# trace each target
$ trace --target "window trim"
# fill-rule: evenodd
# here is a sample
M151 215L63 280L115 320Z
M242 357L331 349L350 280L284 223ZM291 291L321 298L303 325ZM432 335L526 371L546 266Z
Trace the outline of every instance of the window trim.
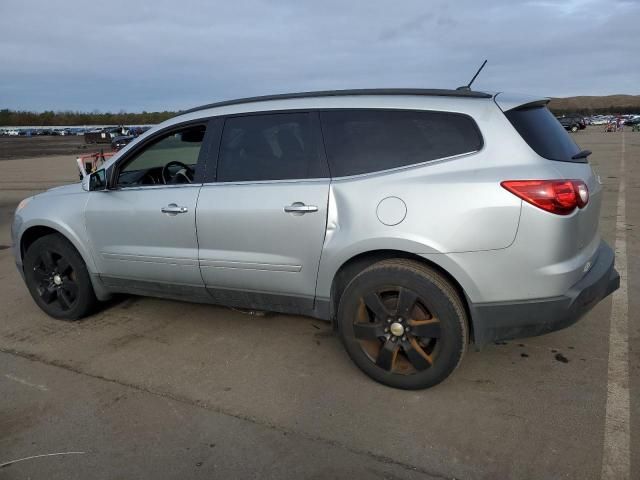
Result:
M169 187L173 187L201 185L206 175L209 153L211 149L210 145L216 132L216 117L204 117L201 118L167 126L159 130L135 146L124 155L113 165L109 168L107 189L112 190L124 190ZM198 158L196 165L196 173L193 182L188 184L165 185L153 185L122 187L117 186L117 180L121 170L136 158L139 153L158 141L163 137L174 132L198 125L202 125L206 128Z
M375 171L349 175L337 176L331 178L332 181L338 182L367 177L390 174L406 170L422 167L433 164L438 164L461 158L478 154L484 147L481 148L481 149L445 157L440 157L436 159L423 161L423 162L406 165Z

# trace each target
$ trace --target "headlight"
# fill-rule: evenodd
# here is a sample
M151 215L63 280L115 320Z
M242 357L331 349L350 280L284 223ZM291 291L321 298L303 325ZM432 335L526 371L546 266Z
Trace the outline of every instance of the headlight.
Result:
M33 197L29 197L24 199L17 205L16 212L20 211L22 209L31 201Z

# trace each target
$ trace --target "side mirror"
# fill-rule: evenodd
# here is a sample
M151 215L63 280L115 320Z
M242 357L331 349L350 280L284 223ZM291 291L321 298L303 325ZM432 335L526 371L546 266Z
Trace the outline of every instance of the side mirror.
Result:
M107 189L106 174L104 169L100 169L93 173L92 173L83 179L83 189L90 191L102 191ZM88 188L84 188L86 184Z

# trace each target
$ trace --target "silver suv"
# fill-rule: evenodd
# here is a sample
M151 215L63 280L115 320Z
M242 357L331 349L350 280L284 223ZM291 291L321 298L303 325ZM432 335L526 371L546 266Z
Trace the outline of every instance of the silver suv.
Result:
M333 322L353 362L375 381L410 390L436 385L454 371L470 342L477 344L541 334L570 325L620 285L611 248L599 239L598 226L602 188L587 161L588 151L581 151L546 107L547 99L464 90L362 90L317 92L253 98L213 104L190 110L149 130L78 184L55 188L20 202L12 228L15 259L33 299L47 314L60 319L78 319L90 313L99 301L121 292L304 315Z

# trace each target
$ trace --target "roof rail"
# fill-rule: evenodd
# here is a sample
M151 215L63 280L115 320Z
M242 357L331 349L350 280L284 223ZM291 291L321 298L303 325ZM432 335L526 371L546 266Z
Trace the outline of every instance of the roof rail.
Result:
M317 91L293 93L258 96L218 102L200 106L183 111L179 114L184 114L212 108L264 101L307 98L343 96L382 95L410 95L433 96L461 97L474 98L492 98L492 95L484 92L468 90L432 89L392 88L382 89L361 89Z

